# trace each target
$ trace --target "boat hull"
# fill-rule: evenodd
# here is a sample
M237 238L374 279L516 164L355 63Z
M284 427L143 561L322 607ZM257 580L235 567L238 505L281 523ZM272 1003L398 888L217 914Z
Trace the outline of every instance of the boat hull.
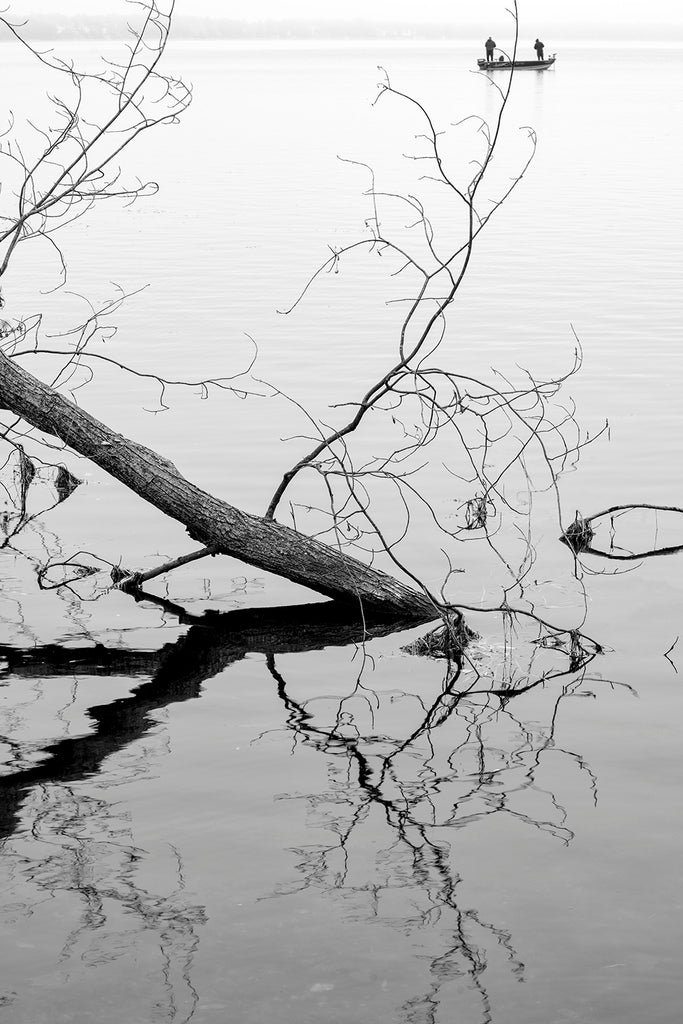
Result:
M555 57L542 60L516 61L512 62L503 60L489 61L480 58L477 63L480 70L522 70L526 69L537 70L544 70L552 66L555 62Z

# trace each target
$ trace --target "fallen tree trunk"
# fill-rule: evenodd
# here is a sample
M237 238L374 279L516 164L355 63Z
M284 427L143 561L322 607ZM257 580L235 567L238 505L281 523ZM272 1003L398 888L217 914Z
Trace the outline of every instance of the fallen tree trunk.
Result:
M422 620L439 616L439 609L431 598L354 558L275 521L250 515L207 493L183 477L171 462L149 449L116 433L45 383L41 382L0 351L0 406L18 416L37 429L60 439L71 449L90 460L162 512L183 524L192 538L211 549L277 575L339 601L353 601L389 613L413 616Z

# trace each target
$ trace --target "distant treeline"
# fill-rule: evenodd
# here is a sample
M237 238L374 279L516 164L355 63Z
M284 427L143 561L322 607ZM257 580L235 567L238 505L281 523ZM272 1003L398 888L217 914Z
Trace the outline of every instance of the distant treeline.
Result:
M491 31L500 38L501 28L474 22L463 23L462 19L455 15L450 23L402 23L344 19L267 19L259 21L248 21L226 18L179 16L174 17L173 34L175 38L195 39L256 40L377 39L396 40L409 39L463 41L482 39ZM35 14L27 17L22 32L29 39L55 40L60 39L120 39L125 36L129 19L116 15L81 15ZM682 35L680 27L651 22L644 37L641 29L635 37L633 27L623 23L591 24L590 41L609 40L614 42L641 39L677 44ZM586 35L586 26L567 26L562 31L563 39L578 39ZM529 40L539 33L551 48L559 39L550 39L547 31L534 27ZM9 34L0 34L0 39L9 38Z
M405 38L440 39L464 37L461 28L446 24L421 24L368 22L342 19L291 19L281 20L271 19L252 22L222 18L175 16L173 26L173 35L177 38L200 39L323 39L328 38L351 39L400 39ZM114 15L67 15L35 14L27 18L23 31L27 38L40 39L120 39L125 33L129 19Z

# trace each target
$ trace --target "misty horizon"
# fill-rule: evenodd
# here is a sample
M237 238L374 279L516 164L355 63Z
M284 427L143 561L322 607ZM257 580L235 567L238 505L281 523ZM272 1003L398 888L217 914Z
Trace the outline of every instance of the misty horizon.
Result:
M377 20L341 18L334 19L274 18L251 20L197 16L178 16L174 19L173 36L180 39L275 40L356 39L474 41L489 34L489 27L473 21L440 23L402 22L385 23ZM58 15L36 14L28 16L25 31L28 38L118 38L127 31L128 18L117 15ZM600 23L589 26L576 23L558 27L551 33L541 27L537 29L555 45L561 40L599 41L603 40L659 42L663 44L683 41L683 29L680 25L650 24L645 35L643 28L622 24ZM529 30L523 27L519 37L523 40ZM499 27L491 26L491 31L500 33Z

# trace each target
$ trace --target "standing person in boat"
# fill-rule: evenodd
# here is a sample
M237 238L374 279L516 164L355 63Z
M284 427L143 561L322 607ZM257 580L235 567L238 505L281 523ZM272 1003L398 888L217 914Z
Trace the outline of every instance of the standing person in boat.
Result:
M494 56L494 50L496 46L495 42L490 35L485 43L486 57L486 61L492 61Z
M542 61L544 58L544 43L537 38L535 41L534 48L536 52L537 56L537 60Z

